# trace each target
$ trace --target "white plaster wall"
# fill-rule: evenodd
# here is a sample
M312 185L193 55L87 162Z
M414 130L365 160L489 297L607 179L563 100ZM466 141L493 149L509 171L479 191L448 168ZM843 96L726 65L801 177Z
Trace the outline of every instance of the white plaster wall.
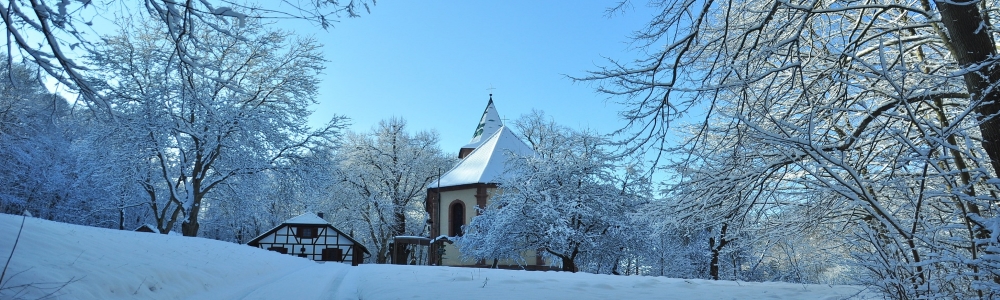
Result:
M441 203L439 220L443 220L437 224L442 235L448 235L448 229L450 226L448 213L450 204L455 200L461 200L465 205L465 225L468 225L477 214L476 208L477 202L475 198L477 188L469 188L469 189L441 192ZM461 253L455 245L446 243L444 244L445 253L442 259L442 265L473 265L476 261L463 261L461 258ZM535 265L535 260L536 254L534 250L530 250L521 254L527 265ZM488 188L486 193L491 196L487 200L487 204L492 196L498 192L496 188ZM518 264L512 260L502 260L499 264L512 265ZM492 261L485 263L490 264Z
M476 202L475 193L476 195L476 188L469 189L443 192L441 194L441 203L439 220L443 220L438 224L441 235L449 235L448 229L450 226L450 222L448 213L450 208L450 204L455 200L461 200L465 206L465 222L466 226L470 222L472 217L476 214L475 208Z
M464 203L465 209L465 225L468 225L476 214L475 204L476 206L476 188L469 189L441 192L441 204L439 220L442 220L438 226L442 235L448 235L450 224L449 214L450 204L455 200L460 200ZM465 262L461 261L461 254L456 245L445 243L445 253L442 259L442 265L471 265L475 263L471 261Z

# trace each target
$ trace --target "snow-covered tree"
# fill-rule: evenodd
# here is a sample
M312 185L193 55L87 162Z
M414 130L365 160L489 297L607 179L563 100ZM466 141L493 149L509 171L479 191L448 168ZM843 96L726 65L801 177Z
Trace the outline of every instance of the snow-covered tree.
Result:
M498 182L499 191L482 212L467 227L464 235L456 240L464 257L479 260L509 259L520 260L525 251L541 251L545 256L560 262L563 270L577 272L580 266L602 258L613 257L616 265L627 252L646 246L632 241L636 237L648 236L648 228L638 213L649 200L649 183L631 171L621 175L616 173L615 157L605 148L610 145L608 139L589 131L574 131L544 120L544 115L537 113L525 117L519 122L527 125L522 129L537 154L530 156L513 156L506 167L506 175Z
M308 153L291 162L283 164L279 167L249 176L243 176L232 181L228 181L214 193L213 199L209 199L202 219L205 237L241 243L245 243L290 218L306 212L327 213L324 218L334 224L336 228L351 232L353 227L334 212L348 200L343 198L342 184L338 175L336 149L336 145L324 145L311 148Z
M63 98L46 91L36 70L21 63L0 64L0 146L0 195L0 213L20 214L26 211L41 218L64 221L68 221L68 217L62 213L71 202L72 193L69 188L78 183L75 155L72 151L73 135L71 127L64 125L69 122L70 107Z
M111 33L95 31L113 27L116 20L109 23L107 16L121 17L125 24L134 19L147 19L151 27L163 29L166 43L171 44L172 54L178 60L177 64L186 64L193 67L213 63L210 59L203 62L200 50L212 46L216 42L194 32L213 31L218 35L226 35L232 38L240 38L240 32L231 30L229 25L248 26L265 19L301 19L328 29L342 17L359 17L362 10L370 12L369 2L365 0L293 1L255 1L243 2L210 0L188 1L165 1L155 0L133 1L58 1L16 0L0 3L0 15L9 38L8 49L12 49L41 68L45 73L79 94L91 107L91 112L99 112L101 117L113 117L113 105L87 77L93 69L78 58L103 46L103 35ZM216 78L223 81L227 78Z
M137 170L146 170L132 179L145 190L147 202L161 232L171 231L179 221L183 235L198 235L200 215L207 200L222 202L230 200L213 196L214 190L238 182L257 184L249 178L269 171L273 177L294 167L312 149L330 144L343 126L341 117L336 117L325 127L312 132L307 126L308 106L314 103L318 81L315 76L323 69L317 46L313 40L292 38L289 33L269 30L252 20L247 20L248 25L217 22L187 34L200 37L198 44L184 44L188 55L197 55L198 63L185 62L188 56L174 55L179 43L172 39L171 28L138 25L115 36L109 36L91 59L103 72L101 77L90 79L113 109L115 130L107 134L129 148Z
M414 134L408 133L405 120L396 117L379 122L369 133L351 133L346 136L339 152L340 160L340 175L344 190L339 192L349 195L339 211L339 216L355 220L353 228L358 231L362 241L376 252L375 263L384 263L388 262L388 245L392 236L407 235L419 235L424 233L426 216L421 201L426 194L426 189L439 174L440 170L447 168L454 162L439 149L437 132L421 131Z
M136 199L141 190L126 183L126 178L131 178L136 170L123 163L134 153L119 150L121 145L101 138L99 133L114 129L103 122L98 122L70 106L66 100L45 90L38 69L22 64L5 65L0 84L3 95L0 99L0 149L0 181L5 183L0 189L0 206L3 212L18 214L27 211L39 218L108 228L131 229L142 223L145 202Z
M849 239L833 241L850 252L857 267L868 269L866 280L893 298L991 298L1000 293L998 246L997 171L1000 167L999 95L993 87L1000 79L996 61L996 1L869 1L666 1L652 3L663 10L634 37L639 47L650 55L630 63L616 63L581 79L601 82L600 90L619 96L628 109L621 114L630 122L623 140L629 151L647 152L676 159L667 167L678 176L672 196L685 209L710 208L703 214L690 214L689 220L705 220L759 241L751 244L769 244L770 240L808 241L806 227L817 224ZM667 145L670 127L682 119L693 123L681 145Z
M284 33L260 33L262 21L302 21L330 28L343 17L358 17L376 3L363 0L298 2L290 1L259 1L241 2L208 0L192 1L53 1L15 0L0 4L0 16L9 39L7 61L23 59L39 69L37 73L62 83L59 88L80 96L78 115L91 115L73 132L64 134L73 137L72 147L54 146L68 155L56 157L34 156L39 162L30 164L50 175L75 173L76 182L32 176L54 187L72 188L73 204L66 207L76 209L77 222L93 225L124 228L155 218L161 231L171 230L177 218L188 219L186 233L194 234L198 229L198 210L183 210L184 205L197 206L201 195L214 187L215 179L248 176L263 165L224 165L230 162L213 155L222 152L239 156L236 152L270 147L270 153L259 152L256 161L263 163L270 157L274 166L268 173L280 180L287 169L302 166L279 159L291 157L304 146L295 144L304 140L316 141L302 136L303 128L288 128L281 117L218 114L204 117L196 105L209 106L213 104L178 101L162 102L161 110L186 109L201 120L215 119L213 125L221 125L230 120L245 118L237 131L257 125L246 125L248 119L287 128L272 132L255 132L262 143L229 148L233 143L215 150L201 147L222 144L202 134L199 147L206 156L189 156L178 149L188 147L177 137L153 136L162 124L151 124L168 117L146 113L158 109L149 104L143 112L139 103L149 98L158 101L180 94L221 92L229 97L242 93L243 99L270 99L276 95L248 87L247 76L231 76L239 67L223 65L245 57L244 67L258 79L276 75L274 85L299 84L295 82L281 82L280 74L265 74L264 69L287 70L279 65L291 61L273 58L296 57L303 52L317 60L314 44L304 45L297 54ZM114 30L136 33L134 26L146 27L148 36L157 41L145 41L147 47L118 47L123 51L117 56L109 54L110 49L132 42L112 35ZM168 174L156 170L185 167L157 161L176 160L196 165L203 158L202 168ZM260 56L232 41L244 41L243 46L255 44L256 49L282 49L279 55ZM181 135L198 135L198 130L225 129L192 126ZM294 66L306 76L316 75L313 66ZM285 108L301 116L305 106L292 105ZM139 126L121 126L126 123L138 124L141 115L150 123ZM192 193L177 195L168 193L179 187ZM113 222L102 213L116 211L117 221ZM204 179L197 174L209 177L203 186L191 187ZM157 179L176 177L174 185ZM213 173L222 170L242 170L229 174ZM261 66L258 62L273 60L272 66ZM149 216L136 212L138 208L148 209ZM184 80L191 84L186 90L178 83ZM134 91L124 92L124 85L133 85ZM170 116L176 121L184 120L179 113ZM40 136L31 141L38 144L47 138ZM238 182L249 184L251 178L239 178ZM59 215L68 216L75 214L64 209ZM45 196L40 198L54 201L60 197ZM315 89L311 82L301 90ZM183 186L175 185L186 180L193 181ZM45 120L26 118L46 125ZM268 107L269 100L256 104ZM223 197L212 201L227 201Z

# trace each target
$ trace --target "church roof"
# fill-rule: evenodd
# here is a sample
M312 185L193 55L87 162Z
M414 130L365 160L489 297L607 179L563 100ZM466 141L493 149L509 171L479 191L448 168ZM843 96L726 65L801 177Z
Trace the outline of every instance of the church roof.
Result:
M504 126L495 107L491 96L486 108L476 129L473 137L468 144L461 148L476 148L483 144L486 140Z
M467 156L463 159L453 168L441 176L439 182L433 182L429 188L439 187L445 187L477 183L495 183L504 172L504 168L510 158L510 154L521 155L533 155L534 151L522 141L508 128L501 125L492 135L488 136ZM487 111L493 106L491 101Z

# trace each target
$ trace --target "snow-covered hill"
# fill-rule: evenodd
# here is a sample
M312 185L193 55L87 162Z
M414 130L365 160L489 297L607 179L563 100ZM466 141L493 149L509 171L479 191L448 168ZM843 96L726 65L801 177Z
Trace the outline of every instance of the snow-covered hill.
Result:
M320 263L236 244L206 239L112 230L58 223L32 218L0 214L0 261L6 261L23 221L23 230L0 287L0 299L36 299L50 296L57 299L433 299L453 298L498 299L811 299L877 298L861 287L673 279L661 277L619 276L556 272L538 272L420 266L364 265L357 267L336 263Z

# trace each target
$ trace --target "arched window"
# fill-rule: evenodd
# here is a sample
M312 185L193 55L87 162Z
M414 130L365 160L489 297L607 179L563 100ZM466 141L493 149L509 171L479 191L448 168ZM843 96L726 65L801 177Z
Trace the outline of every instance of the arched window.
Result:
M465 209L464 205L461 200L456 200L449 206L449 236L463 236L462 227L465 221L465 215L464 217Z

